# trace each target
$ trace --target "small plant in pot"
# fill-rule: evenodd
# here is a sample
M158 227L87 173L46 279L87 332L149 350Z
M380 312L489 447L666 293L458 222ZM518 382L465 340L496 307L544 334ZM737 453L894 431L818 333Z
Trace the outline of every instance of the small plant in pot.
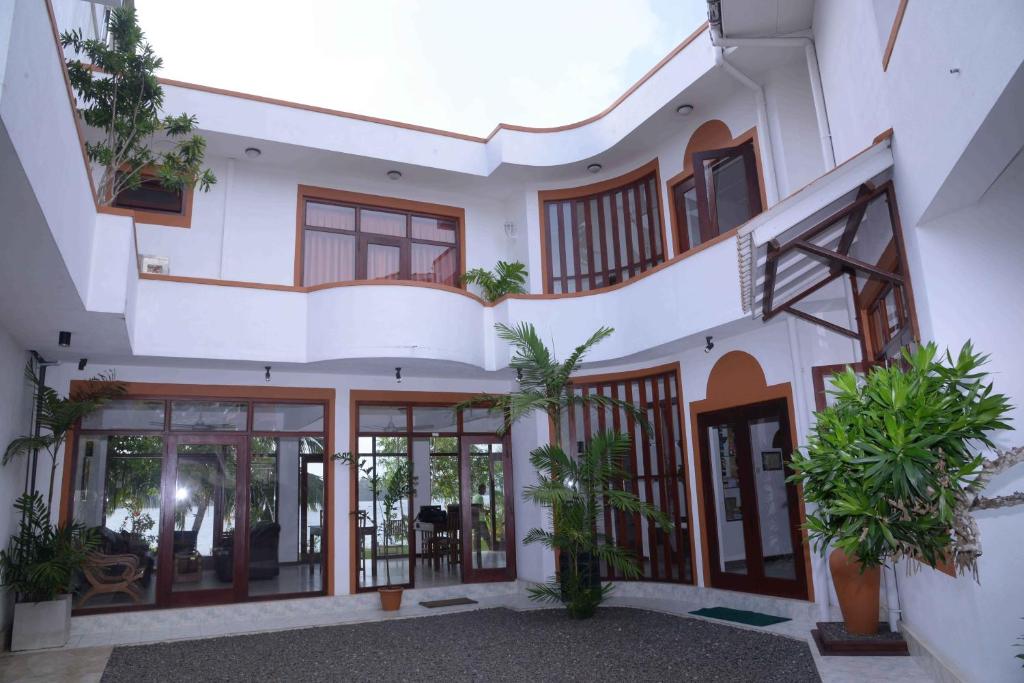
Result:
M990 433L1010 428L1005 422L1010 406L1005 395L994 393L983 372L978 371L988 358L975 352L968 341L955 359L948 351L940 357L934 342L903 354L902 363L876 367L861 378L850 368L832 378L834 404L819 413L807 447L793 455L791 479L803 485L804 499L817 507L807 515L807 528L816 549L823 553L832 548L829 564L848 633L864 635L878 633L880 567L887 562L913 558L934 567L945 558L953 543L954 517L958 499L982 486L977 478L984 461L979 448L994 448Z
M386 472L377 472L372 465L361 468L373 496L373 500L379 502L383 526L381 539L385 550L384 558L385 586L378 589L382 610L393 611L400 609L404 590L402 585L393 585L390 570L391 555L386 552L386 548L395 547L397 541L408 542L408 529L406 525L397 523L403 519L401 504L415 496L418 478L413 475L411 463L408 458L396 458L398 465ZM336 460L358 467L358 458L349 453L335 455ZM406 529L405 537L399 536L398 529Z
M11 540L7 550L0 551L0 580L14 595L16 600L12 633L11 650L39 649L66 645L70 631L71 600L70 595L72 582L86 560L88 553L98 545L98 539L93 531L78 523L54 526L50 522L50 512L39 493L22 494L13 505L20 516L19 532Z

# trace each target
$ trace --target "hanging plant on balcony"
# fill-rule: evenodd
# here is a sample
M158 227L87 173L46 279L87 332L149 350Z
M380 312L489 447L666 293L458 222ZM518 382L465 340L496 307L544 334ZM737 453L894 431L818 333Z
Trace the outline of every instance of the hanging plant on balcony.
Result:
M155 73L162 65L162 59L155 55L139 26L134 7L124 6L111 10L107 27L109 40L84 39L81 30L67 31L61 35L62 47L71 49L77 57L67 60L70 82L82 105L80 114L85 124L100 131L99 140L85 142L88 159L101 169L97 190L99 205L111 205L121 191L137 189L143 180L143 171L152 172L164 189L180 192L198 185L205 192L217 181L210 169L202 169L206 143L204 138L193 133L197 125L197 118L184 113L173 116L162 116L164 92Z
M493 272L482 268L475 268L468 271L462 276L462 283L475 285L479 287L483 296L487 301L493 302L505 295L526 293L527 273L525 265L519 262L510 262L498 261Z

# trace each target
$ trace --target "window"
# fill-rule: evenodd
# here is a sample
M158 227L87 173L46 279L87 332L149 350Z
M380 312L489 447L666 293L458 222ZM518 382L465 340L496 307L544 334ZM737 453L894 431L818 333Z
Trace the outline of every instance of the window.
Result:
M864 319L866 323L866 337L865 342L868 360L882 363L888 359L899 358L902 349L914 341L911 329L909 312L902 287L895 284L887 284L879 288L864 308Z
M132 189L125 189L118 193L113 202L114 207L131 210L138 223L152 224L186 228L190 227L193 195L193 188L187 188L183 191L170 190L162 187L153 170L143 170L139 187Z
M573 451L581 451L592 435L608 430L628 433L631 444L619 463L625 475L616 485L665 513L676 525L669 531L661 530L646 517L605 507L603 518L597 519L597 532L604 534L618 546L630 550L641 560L642 580L693 583L693 575L683 442L685 435L679 416L679 400L676 368L664 370L653 369L641 376L633 373L588 381L585 376L575 383L574 392L577 396L598 395L627 402L645 414L649 428L645 430L639 422L618 406L592 404L588 409L580 406L569 412L562 433L562 444L574 444ZM601 565L602 579L621 580L627 579L602 560Z
M346 202L335 202L321 199L303 198L301 284L307 286L359 280L402 280L458 286L461 275L459 234L461 218Z
M137 188L122 190L114 200L114 206L125 208L164 213L181 214L184 209L183 192L172 190L163 187L158 179L154 177L144 177Z
M737 146L694 153L691 159L694 172L673 185L671 189L676 235L677 252L681 253L731 231L763 210L756 160L752 140Z
M657 181L656 162L641 169L642 174L610 188L590 193L583 188L584 194L562 198L563 191L541 192L545 232L545 286L548 293L567 293L587 291L617 284L652 268L665 260Z

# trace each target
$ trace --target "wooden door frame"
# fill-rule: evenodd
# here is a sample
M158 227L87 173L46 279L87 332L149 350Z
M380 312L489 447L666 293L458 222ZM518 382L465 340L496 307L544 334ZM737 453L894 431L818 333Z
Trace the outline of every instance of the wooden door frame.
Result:
M695 478L694 515L700 530L701 572L704 586L711 586L709 553L708 548L708 526L705 512L704 487L698 483L702 480L703 472L698 423L699 414L725 408L729 408L781 398L786 398L789 414L789 432L792 436L795 446L799 441L795 417L792 385L788 381L768 386L761 367L757 360L748 353L736 350L725 353L715 364L710 373L707 383L706 398L689 403L692 463ZM805 570L807 578L807 600L813 602L815 598L809 540L804 526L806 522L805 505L801 486L797 486L797 509L800 521Z
M158 607L178 607L198 605L223 604L245 601L248 592L248 561L249 545L245 534L239 532L248 528L248 480L249 458L248 439L246 433L234 434L219 433L203 434L184 432L180 434L172 434L167 437L165 466L162 471L161 501L162 519L158 552L156 603ZM178 445L201 444L234 445L237 451L235 486L235 522L232 547L233 579L231 587L223 589L173 591L174 557L173 541L175 521L175 492L179 461Z
M461 549L462 563L462 583L476 583L513 580L515 574L515 534L513 496L509 495L508 486L511 481L512 465L508 433L501 437L470 434L459 437L460 496L462 539ZM471 461L469 447L475 443L502 443L502 456L500 461L503 470L506 564L503 569L472 569L472 503L471 476Z
M763 418L777 418L784 441L783 451L785 463L791 459L793 440L789 425L790 403L783 397L760 402L703 412L697 416L700 449L698 453L702 464L702 480L697 484L704 489L704 500L710 503L704 510L711 532L707 537L707 546L711 587L807 600L810 577L806 565L807 550L801 530L800 499L795 485L786 483L790 539L794 556L795 578L791 580L766 577L763 571L764 554L762 544L758 498L753 468L754 453L750 445L749 426L753 420ZM717 507L714 503L714 485L710 463L710 446L707 432L712 423L727 422L736 430L738 441L740 487L742 499L745 554L748 564L747 573L742 575L728 573L718 569L721 551L717 541ZM804 562L799 561L798 554L803 556Z

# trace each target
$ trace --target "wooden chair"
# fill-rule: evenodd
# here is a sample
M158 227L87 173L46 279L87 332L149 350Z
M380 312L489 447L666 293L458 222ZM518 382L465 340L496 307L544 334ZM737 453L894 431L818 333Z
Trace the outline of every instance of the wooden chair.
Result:
M138 557L130 554L112 555L97 553L90 553L82 569L84 575L90 586L78 601L78 607L82 607L92 598L101 594L125 593L138 605L144 600L137 584L145 575L145 568L140 568ZM122 571L112 571L118 567L122 567Z
M400 518L384 522L383 530L383 542L381 545L381 554L385 556L391 555L390 550L393 549L401 551L407 549L408 537L408 520L404 518Z

